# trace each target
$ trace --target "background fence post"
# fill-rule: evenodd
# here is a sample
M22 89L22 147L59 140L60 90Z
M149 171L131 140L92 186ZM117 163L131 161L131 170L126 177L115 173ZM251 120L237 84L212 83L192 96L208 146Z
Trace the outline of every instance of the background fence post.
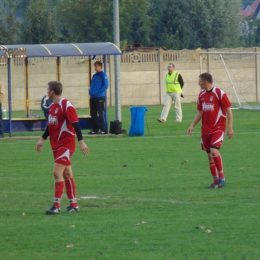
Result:
M258 104L258 55L260 54L256 53L255 56L255 75L256 79L255 77L256 87L256 101ZM255 47L255 52L257 52L257 47Z
M159 89L160 97L159 95L160 101L159 99L159 104L162 104L163 102L164 93L164 89L163 82L164 84L163 78L164 80L163 69L163 50L160 48L159 47L158 54L158 59L159 75L158 73L159 79Z

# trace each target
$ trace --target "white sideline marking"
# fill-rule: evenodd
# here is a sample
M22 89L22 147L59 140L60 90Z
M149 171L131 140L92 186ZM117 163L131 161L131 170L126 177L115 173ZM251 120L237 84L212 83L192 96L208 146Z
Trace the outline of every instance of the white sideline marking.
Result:
M99 199L99 197L95 196L82 196L77 200L82 199Z
M144 139L149 139L172 138L178 138L182 137L191 138L188 134L183 134L185 135L181 135L163 136L140 136L125 138L102 138L102 142L107 141L130 141L134 139L139 139L137 140ZM12 142L8 142L10 141L8 140L2 142L2 144L15 145L17 144L17 141L20 141L24 143L29 143L34 142L36 146L37 142L36 140L30 140L28 139L24 140L18 139L20 140L10 140ZM236 132L235 131L234 136L239 135L258 134L260 134L259 130L255 132ZM192 136L199 136L202 134L198 133L193 133ZM85 142L89 142L91 140L89 139ZM49 145L49 142L46 142L46 145Z
M128 138L121 138L116 139L117 140L123 141L130 140L130 141L134 139L151 139L170 138L176 138L185 137L190 138L192 137L187 134L183 135L179 135L167 136L140 136ZM239 135L258 134L260 134L260 132L241 132L239 133L235 132L234 135L234 136ZM192 136L201 136L201 133L193 133ZM115 139L107 139L106 138L106 142L108 140L114 141ZM104 140L105 141L105 139L102 140Z
M110 201L109 200L115 201L113 200L130 201L143 201L162 202L166 202L173 203L182 202L172 199L168 198L159 198L161 199L155 198L130 198L114 196L105 196L101 197L95 196L81 196L77 197L77 200L86 199L97 199ZM31 195L42 195L49 196L50 194L49 192L43 193L31 192L23 191L25 192L18 191L2 190L0 193L1 194L6 197L10 196L12 194L17 194L24 195L22 194ZM65 195L62 199L66 199ZM187 201L188 203L190 202L188 201Z

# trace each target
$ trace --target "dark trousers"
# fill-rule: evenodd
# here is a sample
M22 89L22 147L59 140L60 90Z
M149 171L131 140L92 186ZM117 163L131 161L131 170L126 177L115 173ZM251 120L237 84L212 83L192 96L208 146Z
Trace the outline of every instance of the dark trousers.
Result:
M106 131L105 107L105 97L101 97L99 98L90 98L90 107L91 113L92 127L94 132L98 132L99 128L99 123L101 131L106 132L107 130Z
M4 130L2 118L2 103L0 103L0 136L3 136L4 134Z

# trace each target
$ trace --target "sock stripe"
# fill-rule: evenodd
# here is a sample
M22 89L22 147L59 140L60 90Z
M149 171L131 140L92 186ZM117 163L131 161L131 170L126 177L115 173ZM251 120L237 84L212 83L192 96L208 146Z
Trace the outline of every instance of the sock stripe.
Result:
M67 196L70 202L70 205L74 207L78 206L76 196L76 187L75 183L74 178L71 178L65 181Z

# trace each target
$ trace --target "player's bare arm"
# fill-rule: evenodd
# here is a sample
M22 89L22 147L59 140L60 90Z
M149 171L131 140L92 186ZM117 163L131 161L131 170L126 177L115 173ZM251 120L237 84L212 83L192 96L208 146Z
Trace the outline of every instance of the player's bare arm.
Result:
M197 111L197 113L192 123L188 129L187 132L188 135L192 135L192 132L197 123L201 120L202 116L202 111Z
M80 148L84 155L88 155L89 151L89 149L87 145L85 144L84 140L80 140L79 142Z
M38 143L37 144L36 148L37 152L42 152L42 146L44 141L45 140L41 137Z
M227 108L226 111L227 115L228 125L227 134L228 138L230 138L234 135L233 128L233 115L231 109L232 108Z

